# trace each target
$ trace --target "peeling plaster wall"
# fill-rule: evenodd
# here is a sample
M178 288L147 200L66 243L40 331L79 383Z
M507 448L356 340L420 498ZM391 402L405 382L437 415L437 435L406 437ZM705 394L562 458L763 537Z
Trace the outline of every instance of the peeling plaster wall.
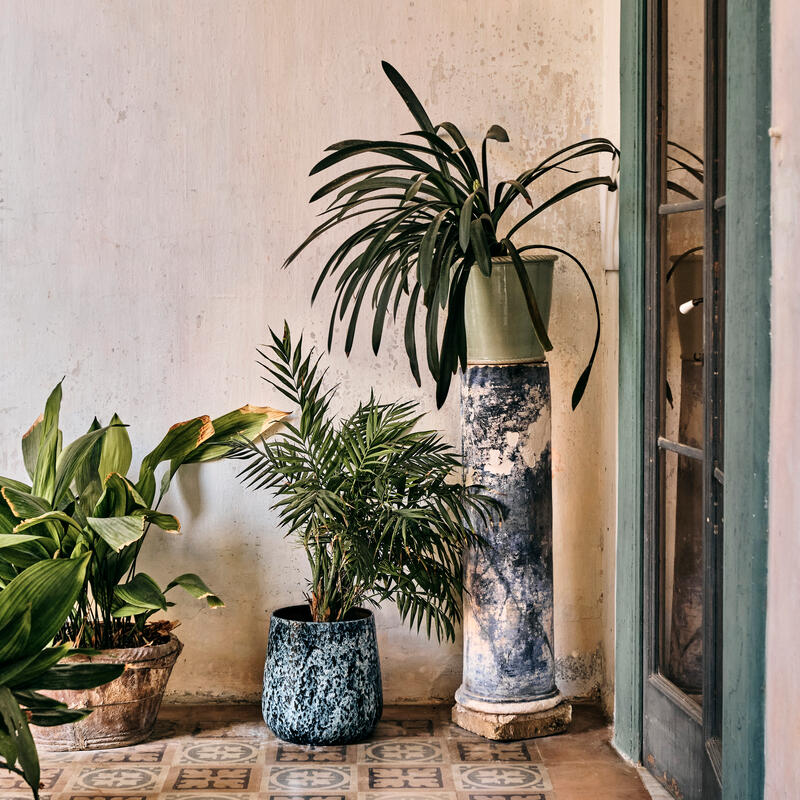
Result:
M794 0L772 0L772 124L773 128L772 163L772 361L770 427L769 530L766 678L766 797L772 800L797 797L800 792L800 764L796 749L800 736L800 722L796 713L786 712L800 707L800 638L797 634L797 609L800 602L800 537L797 532L800 515L800 430L797 423L800 404L800 364L797 353L797 334L800 329L800 282L796 267L797 253L800 248L800 230L797 223L800 206L800 108L797 101L796 77L800 68L800 36L798 32L798 10Z
M51 387L65 374L63 424L66 439L82 433L95 413L107 420L115 410L132 428L135 464L173 422L201 413L217 414L245 403L280 403L260 379L253 347L286 318L311 341L323 344L331 294L309 309L312 282L331 239L310 250L291 272L279 271L284 258L315 222L306 200L318 183L306 175L327 144L345 137L395 135L413 125L379 68L381 57L397 65L437 119L453 119L474 143L493 121L506 125L513 143L492 146L493 174L510 177L568 141L618 132L617 3L604 0L374 2L370 0L105 2L101 0L7 1L0 16L0 78L3 101L0 224L3 291L0 297L0 474L23 474L17 439L38 414ZM613 231L602 240L599 219L606 206L598 191L553 210L527 237L566 246L583 259L595 279L605 319L600 355L583 404L573 413L568 400L592 343L591 299L581 277L563 262L557 266L552 328L556 634L562 689L575 696L609 691L613 648L613 570L616 391L616 273L603 271ZM253 699L260 690L268 611L300 599L305 571L303 555L282 540L265 500L239 487L233 464L219 463L182 471L166 504L183 522L183 536L153 536L145 566L162 582L183 571L197 571L226 599L226 609L212 613L182 599L174 610L186 646L169 688L172 699ZM450 698L460 679L460 645L439 646L404 630L392 608L378 614L386 701ZM425 409L433 410L431 381L416 389L396 330L386 338L380 360L371 356L366 323L349 361L338 342L329 362L345 409L374 388L384 397L419 397ZM429 418L455 442L458 434L458 398L453 391L445 408Z

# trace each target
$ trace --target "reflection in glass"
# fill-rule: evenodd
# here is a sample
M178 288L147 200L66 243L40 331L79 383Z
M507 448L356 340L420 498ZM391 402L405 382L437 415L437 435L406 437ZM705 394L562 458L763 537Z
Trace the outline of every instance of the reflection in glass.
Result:
M674 213L665 213L661 222L660 290L661 294L662 417L660 434L668 445L695 448L687 454L663 450L661 464L662 639L660 665L664 674L683 691L700 702L702 698L703 656L703 462L702 458L704 419L704 338L703 261L705 226L703 209L683 210L674 205L704 198L704 111L705 3L700 0L667 0L667 37L665 103L666 146L661 199Z
M694 172L704 157L704 117L705 3L700 0L667 0L667 47L666 94L667 140L673 144L667 148L667 181L681 187L698 198L702 197L702 178L698 181ZM686 194L671 189L665 202L678 202L686 199Z
M704 412L703 401L703 317L703 211L686 212L665 217L665 253L662 286L662 326L661 330L665 377L665 398L663 436L668 440L702 449Z

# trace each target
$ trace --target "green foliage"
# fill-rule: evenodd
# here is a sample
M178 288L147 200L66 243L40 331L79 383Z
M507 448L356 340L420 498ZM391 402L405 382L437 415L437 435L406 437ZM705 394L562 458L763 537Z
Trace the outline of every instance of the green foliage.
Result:
M356 159L358 165L326 183L312 195L311 202L334 196L322 214L325 219L286 260L286 266L319 237L343 224L349 233L325 263L314 290L312 300L324 282L337 276L336 299L331 317L328 342L331 347L335 324L349 314L344 350L350 354L362 305L368 297L373 311L372 346L378 354L387 313L396 317L406 294L405 344L412 373L420 384L415 324L418 303L424 306L427 366L437 383L437 402L440 407L446 398L453 373L466 364L465 296L468 277L475 266L485 275L491 275L493 256L512 257L535 331L545 350L552 349L534 294L519 257L528 250L550 250L566 255L580 268L589 285L595 306L596 332L593 351L573 393L573 409L581 399L593 364L599 339L600 319L596 294L589 275L577 259L565 250L547 245L516 246L513 236L539 214L577 193L599 185L615 191L616 183L610 176L600 175L576 179L553 193L533 199L541 181L558 173L574 174L582 160L608 153L616 163L618 149L605 138L590 138L565 147L514 178L491 185L487 153L489 141L509 142L508 133L499 125L491 125L482 141L479 162L459 129L451 122L433 123L413 91L394 67L384 61L382 68L415 119L419 129L403 134L407 140L344 140L326 148L330 153L312 168L312 175ZM521 198L531 209L502 236L499 232L511 207ZM440 341L440 310L447 310ZM364 166L363 156L378 157L372 165ZM351 220L358 220L360 227L353 231Z
M71 645L47 646L64 624L83 588L91 556L87 553L74 558L39 561L18 574L0 592L0 767L20 775L32 789L34 797L38 799L40 771L37 752L28 725L52 726L76 722L91 713L88 709L70 709L64 704L42 694L40 690L92 688L115 679L124 669L123 665L107 664L58 664L70 651Z
M356 606L392 599L410 626L426 624L427 633L453 640L460 615L463 546L481 543L470 517L488 523L497 503L475 489L446 481L461 465L455 454L436 432L414 429L421 417L414 403L382 403L373 396L337 424L329 411L336 389L323 390L324 373L312 349L304 353L302 338L293 346L287 326L281 339L271 330L272 343L266 352L260 351L270 383L300 409L298 421L284 423L279 434L259 444L242 439L230 455L248 462L239 476L252 488L273 490L280 523L305 549L311 573L307 596L314 621L340 621Z
M257 438L283 414L272 409L249 406L227 413L213 422L206 415L173 425L158 445L142 461L136 484L127 476L131 463L132 448L127 429L115 413L107 427L94 419L87 433L62 449L62 436L58 427L61 399L60 382L48 398L44 412L22 439L23 459L32 484L0 477L0 588L11 584L22 570L52 559L76 563L78 559L87 559L81 590L65 613L57 640L97 648L137 646L148 642L147 626L151 616L174 605L165 594L178 585L213 608L224 604L195 574L183 574L162 589L147 574L137 571L137 558L152 526L167 532L179 532L180 524L174 516L157 510L177 470L183 463L208 461L225 455L230 447L225 442L236 434ZM156 499L156 472L163 463L164 467Z

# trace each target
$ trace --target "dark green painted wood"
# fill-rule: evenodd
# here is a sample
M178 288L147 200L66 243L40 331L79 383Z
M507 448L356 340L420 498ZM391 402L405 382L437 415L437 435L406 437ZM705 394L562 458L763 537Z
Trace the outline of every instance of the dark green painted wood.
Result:
M770 116L770 0L728 0L728 56L726 213L725 410L723 588L723 797L727 800L753 800L764 795L764 759L765 623L767 560L767 498L770 390L770 149L768 131Z
M616 569L616 622L614 744L621 752L637 762L641 756L642 714L642 656L643 436L645 194L645 4L637 0L621 0L621 132L619 269L619 413L618 502Z

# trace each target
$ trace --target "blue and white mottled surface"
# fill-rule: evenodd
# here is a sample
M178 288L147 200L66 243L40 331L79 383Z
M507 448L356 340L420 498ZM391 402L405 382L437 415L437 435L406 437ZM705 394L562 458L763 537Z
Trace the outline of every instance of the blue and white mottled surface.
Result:
M505 520L480 531L488 541L487 549L467 553L465 567L464 669L462 685L457 695L459 703L529 703L556 698L553 627L552 513L549 367L545 362L498 366L470 365L462 377L462 442L467 482L484 486L504 507Z
M380 665L373 613L367 612L367 617L343 622L321 623L297 621L299 606L275 611L271 618L264 678L262 709L265 722L278 737L292 743L321 745L342 744L366 738L372 733L381 716L383 703Z

